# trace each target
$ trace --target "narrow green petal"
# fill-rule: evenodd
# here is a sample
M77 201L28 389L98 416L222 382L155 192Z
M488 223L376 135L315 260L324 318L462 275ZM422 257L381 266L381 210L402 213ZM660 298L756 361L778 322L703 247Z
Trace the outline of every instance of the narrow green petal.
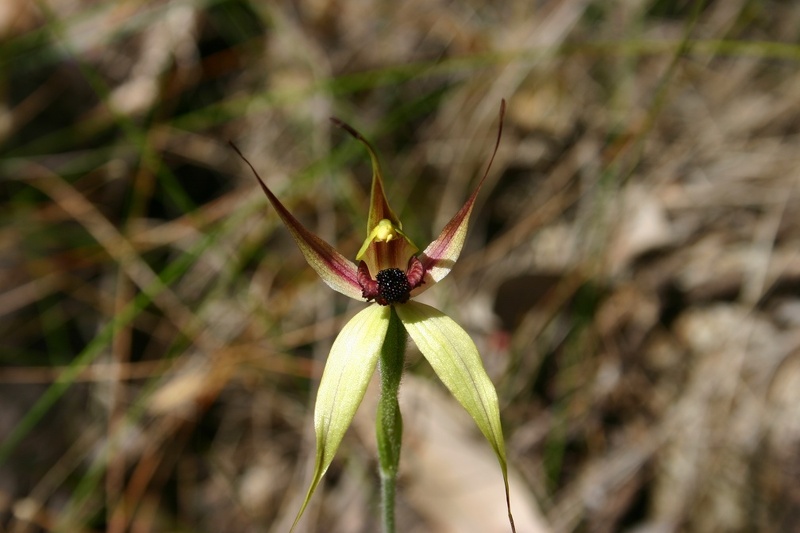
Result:
M411 338L444 384L474 419L479 428L494 450L501 467L502 474L504 478L509 518L513 530L513 520L510 509L506 454L500 419L498 398L495 389L484 368L478 350L469 336L457 323L441 312L430 306L412 301L405 304L396 306L396 311Z
M470 216L479 192L489 172L498 148L502 134L502 127L505 110L505 100L502 100L500 111L498 133L494 150L484 175L473 192L455 216L448 222L439 235L424 251L419 257L426 270L425 283L412 294L415 296L426 290L446 276L452 269L462 250L465 240Z
M362 290L357 277L357 266L337 251L329 244L303 226L288 210L270 190L251 164L242 154L234 144L230 143L232 147L250 168L257 179L263 191L297 244L307 262L317 273L324 282L334 290L354 299L363 301Z
M298 522L325 472L328 468L364 396L370 379L374 372L389 323L390 307L375 305L371 305L354 316L345 326L335 340L330 353L321 379L316 401L314 421L316 436L316 456L314 474L308 492L295 521L294 526Z

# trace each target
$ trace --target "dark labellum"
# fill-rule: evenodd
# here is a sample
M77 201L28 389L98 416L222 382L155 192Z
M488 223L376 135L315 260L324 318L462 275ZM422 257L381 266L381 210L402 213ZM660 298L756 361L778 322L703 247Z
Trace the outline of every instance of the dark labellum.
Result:
M409 261L408 270L404 272L397 268L384 269L377 274L376 279L372 279L368 268L365 262L361 261L358 268L358 280L362 290L362 295L367 301L374 300L379 304L384 306L399 303L405 303L409 300L411 291L424 283L425 268L417 257L412 257Z
M387 304L407 302L410 296L411 287L405 272L396 268L390 268L381 271L377 274L378 290L378 297L377 301L381 304L381 298Z

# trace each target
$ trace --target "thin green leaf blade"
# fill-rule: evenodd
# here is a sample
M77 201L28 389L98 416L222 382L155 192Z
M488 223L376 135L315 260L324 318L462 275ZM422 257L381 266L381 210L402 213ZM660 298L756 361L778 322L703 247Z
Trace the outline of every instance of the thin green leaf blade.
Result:
M390 307L371 305L354 316L344 327L334 342L321 379L315 407L316 457L313 477L307 494L293 526L299 521L322 477L328 468L362 400L375 369L389 324Z

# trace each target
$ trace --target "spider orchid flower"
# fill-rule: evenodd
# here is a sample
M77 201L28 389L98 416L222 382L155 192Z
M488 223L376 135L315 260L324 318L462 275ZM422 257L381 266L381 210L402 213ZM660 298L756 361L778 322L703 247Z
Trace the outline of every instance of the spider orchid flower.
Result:
M366 238L354 263L306 228L285 208L238 149L232 146L254 173L263 191L296 242L308 263L332 289L361 302L374 302L356 314L344 327L334 341L319 386L315 409L316 454L314 474L306 497L295 521L295 526L331 462L362 400L385 346L391 338L398 339L405 350L405 330L443 383L472 417L496 454L504 481L509 520L514 530L509 501L506 454L496 391L484 368L477 348L467 333L453 320L433 307L412 299L437 284L452 270L464 244L470 215L480 189L487 176L500 142L505 105L502 101L497 140L485 174L465 203L434 240L421 253L403 231L401 223L386 199L381 170L375 150L367 140L352 127L333 117L333 123L346 131L365 146L371 159L373 174ZM387 424L403 431L398 412ZM399 457L399 442L395 451L395 467ZM381 447L379 415L379 452Z

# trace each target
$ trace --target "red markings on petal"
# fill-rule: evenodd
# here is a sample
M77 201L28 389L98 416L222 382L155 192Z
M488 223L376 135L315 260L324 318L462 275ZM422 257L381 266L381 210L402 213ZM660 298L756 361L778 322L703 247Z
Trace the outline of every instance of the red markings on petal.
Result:
M426 287L414 294L418 294L443 278L451 271L462 250L466 235L470 215L479 192L490 170L499 146L502 133L503 122L505 111L505 100L502 100L499 116L499 124L495 147L485 172L476 188L461 208L442 230L440 234L424 251L419 257L425 270L425 280L430 282Z
M376 298L379 294L379 285L377 281L372 279L369 269L365 261L360 261L357 274L358 276L358 281L362 289L362 297L369 301Z
M425 273L425 269L422 263L416 256L412 256L409 261L406 273L407 279L411 289L417 288L419 286L424 283L423 278Z
M338 292L360 301L362 289L359 283L356 265L337 251L329 244L303 226L285 207L275 195L271 192L253 166L233 143L228 143L249 167L257 179L263 191L294 239L309 265L315 270L325 283Z

